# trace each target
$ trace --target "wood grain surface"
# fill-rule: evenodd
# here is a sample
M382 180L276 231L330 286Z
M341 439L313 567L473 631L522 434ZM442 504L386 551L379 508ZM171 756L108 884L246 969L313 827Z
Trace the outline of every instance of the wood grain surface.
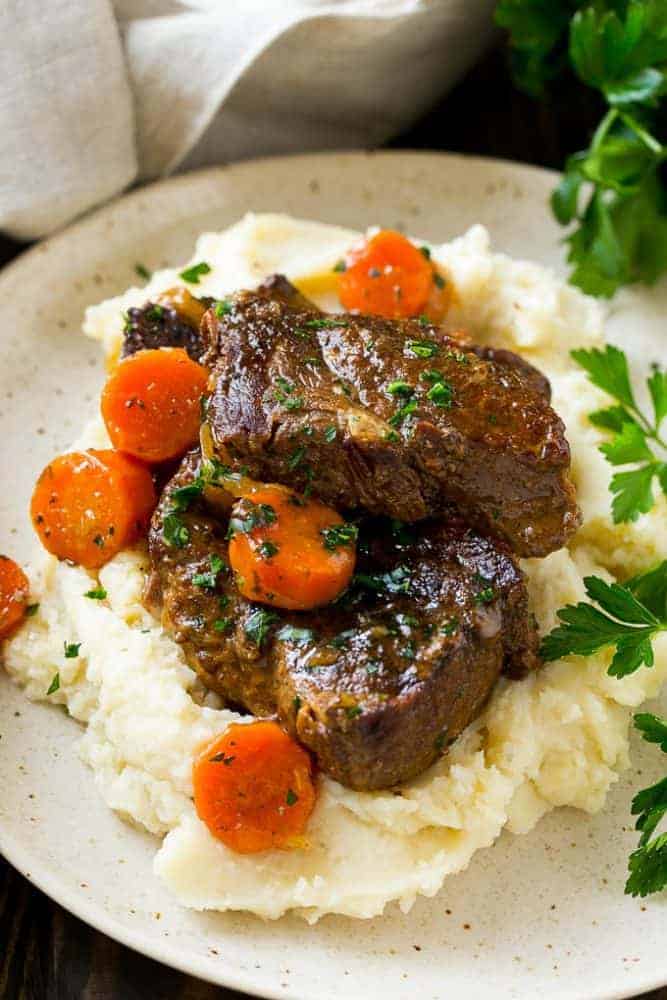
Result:
M169 969L139 955L85 925L28 883L0 857L0 1000L214 1000L241 998L241 994L205 983ZM600 111L596 99L565 82L547 102L537 103L515 91L510 81L502 51L494 50L427 116L389 144L395 148L427 148L502 157L560 169L567 154L583 147ZM0 237L0 265L9 261L21 251L21 245ZM667 988L645 995L643 1000L667 1000Z

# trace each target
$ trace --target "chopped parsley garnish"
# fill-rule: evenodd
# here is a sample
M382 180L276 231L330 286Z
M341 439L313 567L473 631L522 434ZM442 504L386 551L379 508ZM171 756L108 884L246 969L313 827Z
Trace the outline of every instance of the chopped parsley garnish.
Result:
M341 326L341 321L337 319L320 318L322 319L313 319L306 321L303 325L310 328L315 329L336 328Z
M440 371L433 369L425 370L420 374L420 380L432 384L443 381L444 377Z
M286 803L288 807L294 806L298 800L298 795L290 788L287 792L286 799Z
M306 446L298 446L289 458L287 465L288 469L292 471L296 470L301 464L306 454Z
M351 524L341 524L322 529L320 533L323 537L325 550L333 551L342 546L351 546L355 544L358 536L358 526Z
M643 665L653 667L654 659L652 641L656 635L667 630L667 559L653 570L630 579L623 585L616 583L609 584L595 576L585 577L584 583L588 597L599 606L584 602L562 608L556 613L561 622L542 642L541 651L545 660L553 660L573 654L587 656L607 647L614 647L615 651L608 673L613 676L622 677L634 672Z
M423 244L419 249L421 254L428 260L432 259L431 258L431 252L429 247Z
M35 615L39 609L40 606L39 603L34 603L27 605L25 609L25 613L26 617L31 617Z
M413 387L408 383L402 380L396 380L389 383L386 390L393 396L408 397L412 395L414 391Z
M202 261L180 272L180 278L185 281L192 284L198 284L201 276L205 275L211 272L211 266L206 262Z
M69 659L77 658L79 655L79 653L82 643L69 643L65 641L64 644L64 658Z
M452 404L453 388L445 379L434 383L427 393L427 398L438 406L444 408L450 408Z
M295 385L284 377L278 376L275 380L277 388L274 388L273 395L274 400L285 407L285 409L292 411L302 408L304 404L303 397L299 395L295 395Z
M413 641L408 641L405 646L401 649L400 653L401 657L408 659L414 659L416 654L416 647Z
M190 541L190 531L174 509L165 515L163 522L163 535L164 541L168 544L178 548L182 548Z
M134 269L136 274L143 279L147 281L151 278L151 271L147 268L141 262L137 262Z
M348 706L345 710L346 717L350 719L353 719L363 714L363 708L358 705L353 706Z
M56 672L52 679L49 687L46 693L48 696L58 691L60 687L60 677L59 672Z
M390 417L389 424L393 427L399 426L412 414L417 410L417 402L414 400L410 400Z
M271 505L264 503L256 503L246 498L242 503L242 515L230 518L228 533L230 538L237 533L247 534L259 527L263 527L273 524L278 520L275 510Z
M273 612L265 610L264 608L258 608L250 614L244 626L244 632L249 641L261 648L266 640L271 626L279 620L279 616Z
M465 365L469 363L469 357L461 351L453 350L448 350L445 356L448 360L452 360L459 364Z
M99 586L84 593L84 597L94 600L104 600L107 596L107 592L105 588L101 586Z
M351 639L355 637L356 633L355 629L348 629L339 633L330 640L330 644L336 648L343 648L348 644Z
M209 558L209 570L195 574L192 579L194 585L203 589L210 590L214 590L217 584L218 575L226 568L224 561L217 553L212 553Z
M315 630L308 628L302 628L290 625L285 625L276 632L276 638L285 641L289 641L298 644L306 643L315 639Z
M445 287L446 282L444 278L438 271L434 270L433 275L433 279L434 283L439 290Z
M624 891L633 896L645 896L667 888L667 831L653 837L658 826L667 814L667 775L655 784L644 789L635 795L631 808L632 814L636 816L636 829L641 832L638 848L630 855L628 866L630 872ZM634 715L635 725L647 742L658 744L663 752L667 753L667 719L648 713Z
M333 425L329 425L331 426L326 427L323 434L324 438L327 443L332 443L336 439L337 433L337 428Z
M393 443L401 442L401 436L394 430L390 430L385 433L384 438L386 440Z
M378 574L371 574L359 573L354 575L353 582L377 593L387 592L405 594L409 593L411 579L409 569L403 565L399 565L389 572Z
M337 273L342 273L346 271L347 267L346 263L344 259L339 259L341 260L337 261L332 270Z
M147 310L146 314L146 318L153 321L158 321L163 318L164 312L164 307L158 304L153 304L150 309Z
M458 618L454 617L440 627L440 632L446 636L450 636L456 632L459 626L459 622Z
M436 343L426 340L408 340L405 345L407 350L411 352L416 357L424 359L432 358L438 354L440 349Z
M264 540L259 546L258 550L262 559L269 559L276 555L279 551L279 546L269 540Z
M233 309L232 304L229 300L225 299L216 302L215 309L215 315L219 318L231 314Z
M615 435L599 449L612 466L634 465L631 469L615 473L611 478L612 512L614 523L634 521L642 514L651 510L654 504L653 483L655 479L667 497L667 442L660 434L661 426L667 414L667 372L656 366L647 381L648 392L652 401L653 418L649 419L637 405L631 384L626 356L623 351L608 344L605 349L577 350L571 352L572 358L586 371L591 382L614 398L618 404L589 414L589 420L595 426ZM661 454L656 453L656 446L661 450Z
M223 763L223 765L228 766L236 759L234 755L226 756L224 752L220 752L209 758L209 761L215 763Z
M230 631L233 626L233 619L230 617L225 617L214 620L213 625L214 631L222 632L226 632Z
M297 713L302 705L302 700L298 695L294 697L292 704L294 711Z
M488 586L479 591L475 596L475 602L479 605L487 604L492 602L496 596L494 588L490 586Z

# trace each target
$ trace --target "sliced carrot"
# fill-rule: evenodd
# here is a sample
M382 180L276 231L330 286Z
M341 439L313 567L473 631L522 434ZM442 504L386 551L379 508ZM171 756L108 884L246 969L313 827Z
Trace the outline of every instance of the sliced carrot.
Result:
M315 793L310 756L273 721L258 721L247 725L233 724L201 751L193 765L194 802L197 813L213 835L234 851L245 854L276 848L287 848L299 845L315 803Z
M345 309L384 316L390 318L403 318L417 315L423 312L434 284L434 272L430 259L401 234L391 230L381 230L350 250L344 261L344 268L339 281L339 297Z
M258 487L235 504L230 522L229 558L240 592L249 599L292 610L304 610L326 604L334 600L348 585L354 570L356 551L356 528L346 524L337 512L316 499L307 498L284 486L270 484Z
M157 502L152 476L146 466L130 456L110 450L92 450L70 453L55 458L41 473L32 496L31 515L36 532L45 548L60 559L66 559L90 569L98 568L146 531L151 514Z
M12 632L25 616L29 593L29 581L22 569L12 560L5 556L0 554L0 639L4 639Z
M189 358L182 348L162 348L141 351L121 361L108 380L102 392L101 411L110 438L115 448L148 462L159 462L179 457L197 440L201 419L201 398L205 391L208 377L207 370Z

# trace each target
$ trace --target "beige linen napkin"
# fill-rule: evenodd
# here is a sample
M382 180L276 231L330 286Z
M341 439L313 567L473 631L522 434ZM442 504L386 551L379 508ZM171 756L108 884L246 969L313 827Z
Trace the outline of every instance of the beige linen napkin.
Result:
M156 178L172 171L259 155L305 150L375 146L417 117L467 67L491 35L493 0L179 0L22 0L6 0L0 7L0 227L19 237L35 237L50 232L139 179Z

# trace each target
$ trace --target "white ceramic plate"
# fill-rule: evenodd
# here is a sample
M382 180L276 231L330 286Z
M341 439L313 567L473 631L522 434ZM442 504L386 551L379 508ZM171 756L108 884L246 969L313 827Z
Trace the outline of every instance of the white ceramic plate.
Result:
M245 915L195 914L177 906L152 875L153 839L121 822L98 798L91 775L75 756L79 726L54 706L30 705L3 674L0 690L0 849L19 870L70 911L121 942L188 973L263 996L326 1000L344 997L423 998L608 998L626 996L667 983L667 897L640 902L623 896L626 860L637 839L628 815L632 789L659 778L659 752L634 740L632 769L612 791L606 812L594 818L572 811L553 812L527 837L504 835L494 848L477 854L466 873L450 878L437 898L418 901L409 916L390 906L384 918L366 922L328 917L312 928L293 917L269 924ZM0 457L0 537L6 553L25 560L33 544L26 511L35 475L53 454L70 444L83 417L93 409L103 376L97 347L80 336L83 307L136 283L135 262L154 268L187 259L198 232L227 226L248 209L280 211L357 228L379 222L437 242L448 239L478 220L488 226L497 248L563 269L560 232L549 216L546 200L555 176L539 170L493 161L432 154L360 153L309 156L253 162L169 180L125 197L26 254L1 274ZM625 346L643 360L664 355L664 317L667 287L623 294L615 305L612 327Z

